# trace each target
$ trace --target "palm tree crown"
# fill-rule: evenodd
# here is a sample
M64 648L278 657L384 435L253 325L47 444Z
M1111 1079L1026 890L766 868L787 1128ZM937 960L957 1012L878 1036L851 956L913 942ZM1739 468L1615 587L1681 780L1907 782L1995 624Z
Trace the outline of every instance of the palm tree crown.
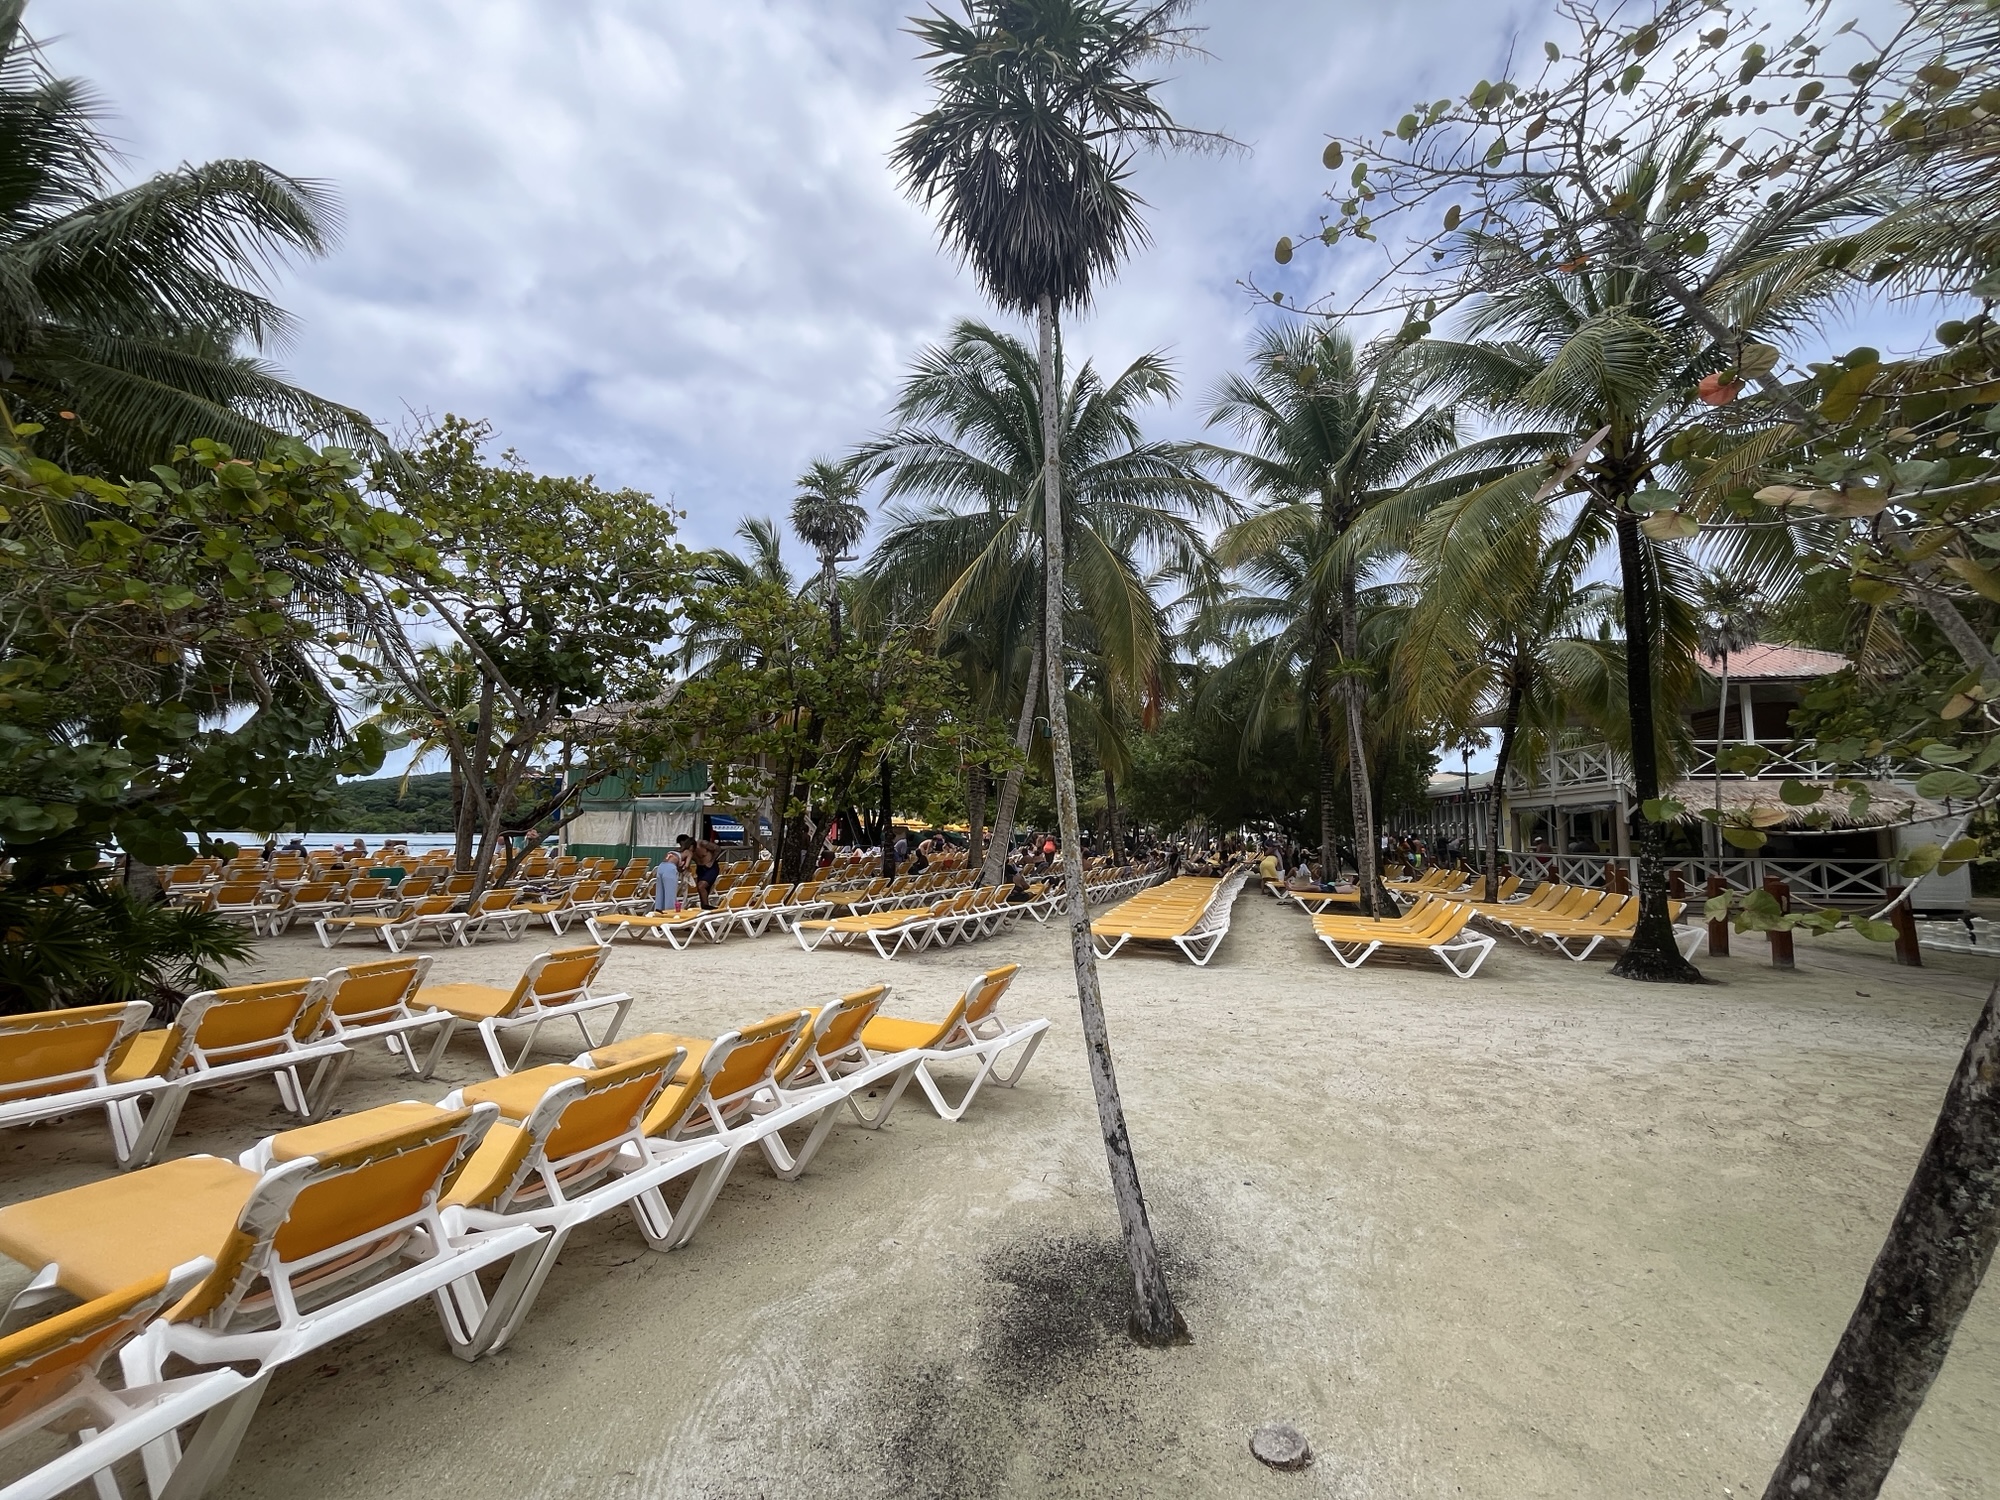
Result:
M244 453L257 453L280 431L327 438L354 446L375 446L380 436L363 415L288 385L253 354L287 329L287 315L259 290L271 270L291 253L317 257L326 250L338 215L324 188L245 159L186 165L123 189L112 185L113 150L99 125L104 107L85 85L53 75L21 23L27 0L0 0L0 381L14 420L32 418L61 436L66 463L119 476L143 472L181 441L208 435Z
M1183 48L1187 32L1177 24L1191 0L1135 4L1088 0L964 0L962 20L936 10L912 20L937 89L936 104L904 129L891 158L908 192L938 213L941 238L971 266L983 291L1004 308L1031 313L1045 296L1059 309L1086 305L1095 279L1147 240L1138 199L1126 182L1134 143L1187 144L1206 138L1175 125L1155 96L1160 80L1135 77L1134 69Z

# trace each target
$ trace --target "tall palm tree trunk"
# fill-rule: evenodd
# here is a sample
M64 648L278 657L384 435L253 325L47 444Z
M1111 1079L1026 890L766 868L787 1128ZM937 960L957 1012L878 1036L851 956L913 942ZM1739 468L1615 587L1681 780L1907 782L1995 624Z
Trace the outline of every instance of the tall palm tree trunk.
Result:
M1109 769L1103 771L1103 778L1106 802L1107 826L1109 850L1115 860L1122 862L1124 847L1124 827L1121 809L1118 801L1115 777Z
M1023 760L1008 771L1003 778L995 810L992 840L988 847L981 875L982 884L996 885L1004 876L1006 860L1012 841L1017 806L1026 767L1025 760L1031 737L1035 710L1041 691L1041 666L1043 659L1043 641L1038 633L1032 645L1030 663L1013 745Z
M1337 783L1336 766L1336 732L1332 708L1323 693L1316 693L1314 712L1314 749L1320 812L1320 855L1323 881L1331 888L1339 870L1337 834L1334 806Z
M1503 798L1525 691L1518 662L1511 676L1490 794L1488 844L1485 861L1485 899L1490 901L1498 898L1500 853L1503 831Z
M1346 670L1339 683L1344 704L1347 735L1351 810L1356 846L1357 880L1361 907L1371 918L1391 916L1396 910L1380 883L1371 786L1367 760L1364 716L1366 685L1355 669L1360 657L1356 579L1347 571L1341 578L1339 620L1341 652Z
M1043 448L1044 650L1057 808L1066 872L1066 895L1074 966L1089 1069L1123 1238L1134 1282L1133 1332L1142 1342L1161 1345L1187 1338L1187 1331L1173 1299L1153 1236L1116 1080L1092 943L1068 718L1063 626L1064 527L1062 521L1060 446L1060 401L1055 364L1055 310L1046 292L1038 301L1038 350Z
M983 841L987 803L990 787L990 778L985 764L973 763L967 767L968 793L968 819L967 868L982 865L984 852Z
M1642 542L1635 514L1621 504L1616 511L1626 642L1626 682L1631 731L1631 759L1637 803L1659 798L1659 770L1653 670L1654 624ZM1668 886L1661 848L1662 825L1641 817L1632 825L1640 914L1631 942L1611 970L1620 977L1666 982L1703 982L1698 969L1678 953L1668 907Z

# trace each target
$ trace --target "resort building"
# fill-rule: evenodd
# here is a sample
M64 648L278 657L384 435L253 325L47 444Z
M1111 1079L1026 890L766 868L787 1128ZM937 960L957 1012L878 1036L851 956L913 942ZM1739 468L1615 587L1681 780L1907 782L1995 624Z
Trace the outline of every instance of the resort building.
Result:
M1688 890L1699 891L1713 872L1744 889L1775 876L1804 902L1860 909L1883 903L1889 890L1903 883L1895 868L1905 852L1922 844L1947 842L1961 831L1962 811L1928 801L1888 766L1866 779L1873 803L1859 826L1846 815L1849 799L1829 794L1813 808L1791 808L1779 796L1786 779L1827 785L1839 769L1803 758L1790 729L1791 714L1813 683L1849 665L1838 653L1778 645L1754 645L1727 659L1727 704L1720 704L1724 663L1712 657L1699 660L1706 685L1684 720L1689 752L1680 776L1664 792L1690 811L1668 831L1668 851ZM1629 861L1635 803L1628 762L1618 750L1580 738L1510 767L1501 805L1502 850L1516 871L1562 879L1598 880L1609 861ZM1493 775L1462 770L1433 776L1426 833L1434 842L1459 841L1469 850L1483 850L1491 823ZM1726 813L1759 812L1774 818L1763 847L1751 852L1731 847L1699 813L1719 803ZM1971 896L1969 869L1924 878L1913 899L1920 911L1963 912ZM1717 751L1739 745L1757 746L1766 758L1755 770L1716 770ZM1815 826L1823 809L1828 826Z

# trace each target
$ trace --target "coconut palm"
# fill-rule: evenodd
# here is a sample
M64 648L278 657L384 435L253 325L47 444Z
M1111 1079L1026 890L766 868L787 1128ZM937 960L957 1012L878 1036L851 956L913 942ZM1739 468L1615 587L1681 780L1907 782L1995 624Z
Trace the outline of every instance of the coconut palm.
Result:
M288 256L324 254L338 215L324 188L247 159L185 165L128 187L116 187L102 103L82 82L55 77L21 23L27 0L0 0L0 383L12 421L31 419L50 429L42 448L66 464L120 476L143 473L180 442L205 435L254 454L282 431L371 448L382 441L364 415L286 384L257 354L288 329L288 317L261 291L270 270Z
M1443 502L1423 518L1408 539L1410 613L1399 634L1391 695L1409 722L1472 725L1498 718L1499 735L1485 843L1486 889L1498 889L1504 793L1510 769L1524 750L1537 751L1557 737L1573 716L1605 724L1612 716L1620 666L1608 631L1618 617L1617 590L1586 581L1587 569L1607 544L1608 518L1589 508L1532 512L1521 525L1515 514L1483 504L1479 489Z
M1233 427L1248 447L1221 453L1248 494L1265 502L1260 510L1231 527L1217 543L1218 560L1243 570L1261 592L1229 601L1222 611L1228 627L1270 631L1251 651L1266 694L1295 672L1302 708L1310 723L1321 792L1321 857L1330 872L1335 866L1332 796L1343 736L1363 908L1373 917L1394 913L1378 878L1367 748L1368 683L1357 595L1369 558L1361 518L1445 459L1471 464L1457 444L1456 420L1448 410L1421 404L1405 353L1392 342L1359 351L1345 332L1320 326L1268 329L1254 343L1248 372L1225 378L1210 407L1209 425Z
M792 529L818 556L821 566L821 585L829 615L831 642L837 651L842 641L838 564L847 557L867 529L867 512L858 502L861 489L851 465L817 459L796 482L798 492L793 502Z
M920 358L898 397L893 430L857 451L855 462L886 481L887 527L868 571L868 588L927 613L949 649L974 651L994 685L993 705L1018 702L1015 745L1024 756L1041 694L1044 511L1040 481L1045 442L1037 355L1018 339L969 319ZM1088 361L1062 386L1056 450L1062 471L1065 636L1084 630L1115 680L1114 693L1149 694L1169 652L1169 626L1147 568L1181 579L1203 579L1210 570L1201 524L1227 516L1228 500L1201 472L1202 452L1191 444L1145 440L1139 423L1143 407L1178 394L1170 365L1147 354L1106 382ZM1017 764L1002 780L985 878L997 882L1011 834L1023 769Z
M1036 318L1043 462L1041 477L1048 607L1043 610L1044 652L1058 817L1063 838L1073 959L1093 1085L1137 1300L1133 1329L1146 1341L1168 1342L1184 1331L1154 1246L1114 1074L1089 930L1067 711L1067 665L1063 648L1065 565L1057 331L1059 312L1087 305L1095 284L1144 239L1140 205L1127 180L1137 146L1188 144L1196 137L1176 126L1156 95L1160 80L1140 72L1181 45L1187 0L963 0L962 19L934 10L913 20L937 92L934 105L903 131L892 158L908 192L938 212L941 235L998 305Z
M1544 266L1471 305L1460 341L1427 341L1424 356L1446 392L1477 398L1499 417L1560 435L1548 478L1521 475L1512 490L1526 506L1581 504L1604 512L1619 568L1630 754L1635 799L1642 804L1658 800L1673 729L1657 711L1657 702L1682 700L1692 683L1695 642L1684 598L1686 561L1675 540L1696 528L1673 507L1694 479L1677 469L1672 439L1700 420L1699 385L1726 360L1704 329L1647 272L1585 255ZM1633 827L1641 913L1634 937L1612 972L1631 978L1699 983L1699 971L1680 955L1673 938L1659 823L1647 819ZM1672 142L1634 152L1619 191L1641 223L1671 218L1676 190L1701 156ZM1743 309L1750 330L1758 317L1783 318L1790 308Z

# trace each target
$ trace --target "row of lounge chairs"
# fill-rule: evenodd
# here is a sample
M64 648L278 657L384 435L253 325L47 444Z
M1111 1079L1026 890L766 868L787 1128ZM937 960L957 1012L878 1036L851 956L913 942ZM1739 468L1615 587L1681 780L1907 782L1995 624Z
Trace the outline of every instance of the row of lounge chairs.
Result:
M960 1119L987 1082L1012 1087L1029 1065L1049 1022L1005 1023L998 1007L1017 971L1011 965L980 976L938 1024L883 1016L884 986L704 1039L660 1033L595 1046L563 1065L542 1066L455 1091L435 1103L391 1104L267 1137L235 1159L193 1156L0 1209L0 1252L38 1271L0 1327L0 1447L45 1428L72 1434L75 1446L0 1491L9 1500L47 1500L93 1479L101 1495L118 1493L109 1467L139 1453L155 1500L195 1500L227 1470L273 1371L426 1297L434 1303L452 1351L468 1361L504 1347L522 1325L569 1236L586 1221L627 1210L648 1247L663 1252L689 1243L737 1162L754 1148L781 1180L802 1174L841 1115L879 1129L913 1081L945 1119ZM953 1101L933 1069L965 1061L975 1074ZM114 1387L103 1377L115 1359L124 1378Z
M1629 894L1545 883L1526 895L1516 894L1521 881L1511 876L1499 884L1500 900L1481 900L1484 879L1455 871L1435 871L1418 881L1393 883L1392 893L1414 903L1397 917L1375 921L1343 909L1332 909L1330 900L1315 893L1296 893L1292 899L1311 914L1316 935L1343 966L1355 969L1383 950L1424 951L1436 956L1455 977L1471 978L1496 945L1496 937L1470 929L1475 920L1532 947L1544 946L1574 961L1585 961L1605 943L1627 943L1635 936L1638 911L1636 898ZM1690 957L1705 936L1700 928L1679 923L1686 903L1675 901L1668 907L1682 953Z
M603 1016L603 1040L614 1039L632 1000L628 994L597 987L607 951L592 945L541 954L531 962L512 988L467 984L428 985L431 957L423 954L336 969L324 976L270 981L199 993L186 999L171 1025L145 1030L150 1008L142 1001L0 1016L0 1127L39 1123L101 1108L121 1167L131 1169L149 1164L166 1144L192 1094L263 1077L273 1080L285 1107L309 1122L327 1113L358 1046L380 1040L418 1077L429 1077L455 1034L476 1031L496 1074L506 1074L524 1058L545 1026L572 1019L591 1046L586 1018ZM504 1043L519 1035L520 1050L510 1064Z
M1009 929L1031 910L1044 921L1053 898L1041 887L1033 887L1029 902L1009 902L1010 887L991 886L965 890L953 897L924 906L872 910L864 913L793 922L791 930L802 948L811 952L824 944L836 947L853 947L865 942L886 962L900 953L990 937Z
M1146 943L1170 942L1199 967L1209 964L1229 929L1234 901L1250 877L1249 866L1239 865L1220 877L1180 876L1127 898L1093 921L1090 928L1099 959L1110 959L1131 941Z

